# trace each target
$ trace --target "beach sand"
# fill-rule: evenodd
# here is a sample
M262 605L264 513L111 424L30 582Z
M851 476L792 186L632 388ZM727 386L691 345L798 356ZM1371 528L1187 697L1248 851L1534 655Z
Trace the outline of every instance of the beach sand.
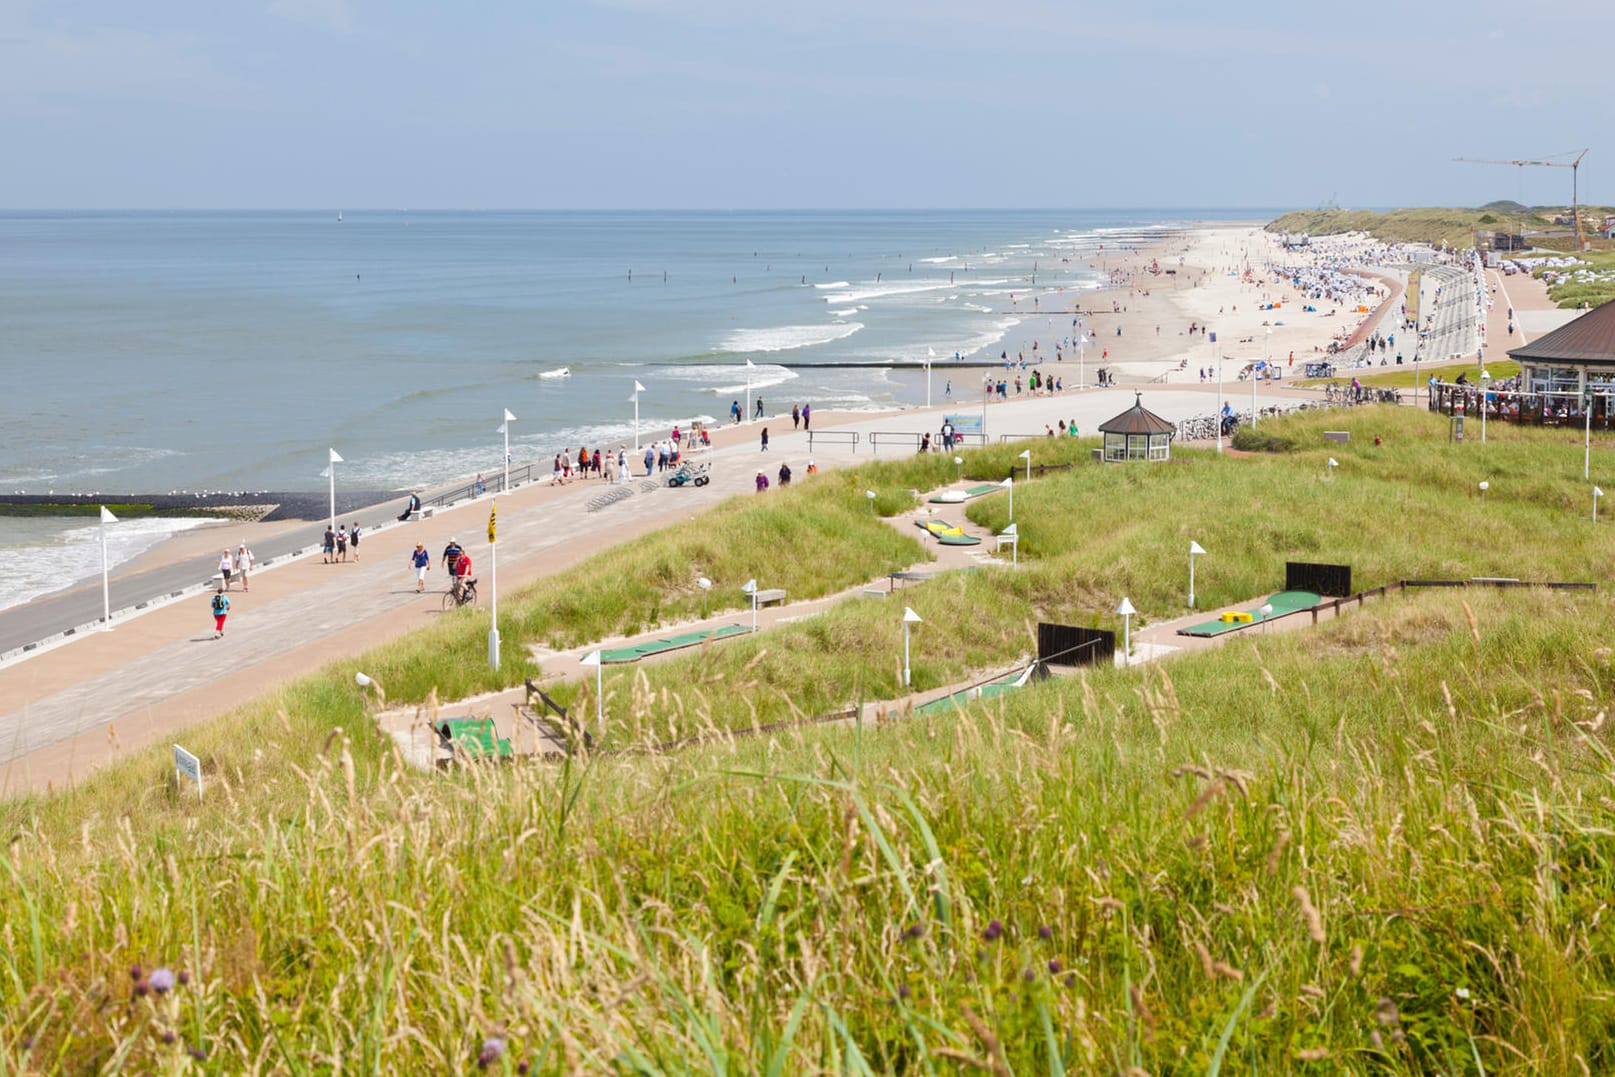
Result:
M69 783L127 752L172 739L196 723L229 711L298 676L427 625L440 609L442 573L434 568L428 592L417 597L404 561L417 540L436 554L450 536L474 540L479 573L488 566L482 539L488 507L485 498L442 511L434 519L370 532L361 564L323 565L317 555L282 563L253 576L250 596L238 594L225 641L212 641L205 596L186 599L0 670L0 694L12 713L0 717L16 731L0 794L11 795ZM1118 373L1149 377L1188 361L1174 388L1207 395L1206 415L1216 411L1215 388L1197 386L1196 364L1210 360L1212 346L1186 334L1192 320L1232 337L1262 337L1261 290L1226 274L1236 265L1265 258L1270 240L1255 225L1201 229L1121 255L1107 266L1134 272L1131 286L1084 293L1085 305L1103 309L1091 322L1101 341L1120 324L1124 331L1110 364ZM500 590L508 593L530 581L567 570L601 549L691 516L750 486L754 466L816 457L822 469L861 463L869 457L827 450L809 453L804 434L792 430L788 410L782 417L714 428L714 483L705 489L639 494L596 514L585 503L608 487L602 480L580 480L560 487L538 482L501 497ZM990 405L991 423L998 433L1019 426L1036 433L1052 415L1120 411L1131 394L1068 391L1063 396L1014 399ZM226 524L171 539L120 571L213 554L224 542L260 541L274 529L308 524ZM960 402L888 413L814 411L813 429L904 423L906 429L933 429L944 411L979 406L980 369ZM1274 351L1322 349L1341 322L1320 318L1274 329ZM1044 317L1053 341L1056 318L1069 330L1070 315L1037 314L1018 327L1029 343ZM1137 281L1142 266L1182 258L1181 273ZM775 450L766 457L750 452L766 424ZM1089 349L1089 380L1104 361ZM1053 366L1075 375L1075 354ZM50 730L32 728L48 713L55 724Z

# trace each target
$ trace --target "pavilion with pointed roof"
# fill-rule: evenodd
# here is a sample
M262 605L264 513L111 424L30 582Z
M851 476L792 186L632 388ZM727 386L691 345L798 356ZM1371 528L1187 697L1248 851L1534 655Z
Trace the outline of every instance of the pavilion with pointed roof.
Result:
M1141 393L1135 391L1135 406L1101 424L1098 429L1104 436L1103 461L1108 462L1124 462L1138 460L1169 460L1170 444L1176 432L1175 425L1144 408L1141 401Z
M1509 350L1507 355L1521 364L1521 387L1528 391L1585 393L1589 390L1602 391L1615 381L1615 301L1607 302L1527 344Z

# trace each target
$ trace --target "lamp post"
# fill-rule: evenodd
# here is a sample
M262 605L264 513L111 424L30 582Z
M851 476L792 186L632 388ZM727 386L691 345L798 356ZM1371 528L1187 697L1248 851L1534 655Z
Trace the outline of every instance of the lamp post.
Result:
M758 612L757 591L757 582L754 578L747 581L740 589L750 597L751 603L751 630L754 634L758 631L757 616Z
M330 513L330 527L334 532L336 525L334 499L334 484L335 464L344 461L334 448L328 448L328 462L327 475L329 479Z
M1327 469L1326 476L1332 477L1333 468L1334 469L1339 466L1338 461L1331 457L1327 459Z
M107 556L107 523L118 523L118 518L107 511L107 505L102 505L102 578L102 624L111 632L111 579ZM1594 523L1597 523L1597 508L1593 507Z
M1207 553L1196 541L1191 540L1189 551L1189 573L1188 606L1191 609L1195 608L1195 557Z
M1585 423L1584 438L1584 479L1590 478L1590 429L1592 412L1595 400L1594 394L1589 391L1584 402ZM1606 425L1607 423L1608 399L1606 395Z
M637 453L640 448L640 427L639 394L647 390L636 378L634 382L634 390L631 398L634 406L634 446ZM749 394L748 396L748 407L749 405Z
M603 669L602 652L597 649L584 656L580 661L580 665L587 667L594 667L596 674L597 730L603 737Z
M931 386L931 367L935 357L934 349L928 346L928 356L924 363L926 375L926 407L929 409L932 403Z
M983 406L981 426L983 441L984 446L986 443L988 426L987 421L988 404L992 391L992 378L990 377L984 379L984 387Z
M508 491L510 486L509 469L511 457L509 447L509 423L516 421L516 417L508 408L504 410L504 420L498 430L504 435L504 475L502 491Z
M1592 492L1592 521L1595 525L1597 521L1598 499L1604 494L1600 487L1594 486Z
M1486 443L1487 414L1488 410L1487 388L1490 378L1489 371L1483 369L1480 374L1481 384L1480 401L1480 407L1482 419L1482 443Z
M1251 380L1252 400L1252 424L1253 430L1258 423L1258 415L1256 385L1256 372L1253 367ZM1268 326L1265 333L1263 369L1264 373L1271 361L1271 343L1272 327Z
M956 482L962 481L962 457L956 456L952 459L956 466Z
M500 639L498 615L497 556L497 531L496 527L497 499L495 498L491 505L487 532L490 549L490 575L491 616L488 640L488 659L490 668L497 671L500 667Z
M905 688L911 684L910 651L910 625L922 623L922 618L910 608L905 606L903 616L904 638L904 655L903 672Z
M703 621L708 616L708 602L712 581L704 576L698 578L696 582L698 586L703 592Z
M1085 348L1088 338L1085 332L1080 334L1078 338L1079 356L1079 374L1078 389L1085 388Z
M1008 506L1009 523L1014 523L1013 508L1013 477L1009 476L999 484L1003 488L1009 491Z
M1480 495L1483 505L1485 500L1485 495L1489 488L1489 482L1483 479L1479 484Z
M751 359L747 358L746 363L746 407L742 417L743 421L749 421L751 417L751 399L752 377L755 366Z
M1030 481L1031 454L1029 449L1018 454L1018 458L1026 460L1025 471L1026 481Z
M1115 612L1124 617L1124 657L1123 664L1127 665L1127 659L1130 654L1130 618L1136 611L1128 598L1124 596Z

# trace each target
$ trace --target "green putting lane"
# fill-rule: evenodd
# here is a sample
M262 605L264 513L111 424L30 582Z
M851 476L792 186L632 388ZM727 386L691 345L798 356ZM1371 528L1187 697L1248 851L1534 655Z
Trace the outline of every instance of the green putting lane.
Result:
M724 625L715 629L692 632L674 636L646 641L626 647L601 651L601 662L608 664L634 662L651 655L694 646L710 641L715 641L741 634L748 634L750 629L741 625Z
M1001 488L999 484L993 483L988 483L967 488L963 493L965 500L987 495ZM955 501L945 501L940 495L929 498L930 503L951 503L956 504L961 502Z
M1245 628L1258 623L1317 605L1322 597L1316 593L1301 591L1284 591L1269 596L1265 602L1247 611L1253 616L1251 622L1225 622L1218 620L1211 621L1178 630L1177 634L1191 636L1210 637ZM1263 614L1260 610L1263 604L1272 606L1271 614Z
M977 698L986 699L1009 693L1023 686L1020 682L1023 673L1017 672L974 689L948 695L915 708L915 713L950 712L957 706L963 706Z

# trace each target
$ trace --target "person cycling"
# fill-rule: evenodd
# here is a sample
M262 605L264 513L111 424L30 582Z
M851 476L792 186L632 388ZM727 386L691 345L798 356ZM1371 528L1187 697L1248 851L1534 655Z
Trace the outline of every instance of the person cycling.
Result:
M474 588L477 582L472 573L472 561L470 555L462 551L455 563L453 568L454 578L453 588L457 599L464 599L467 588Z
M458 570L458 562L465 553L455 539L451 539L444 549L440 559L440 566L448 570L451 580L451 589L458 598L460 580L460 574Z

